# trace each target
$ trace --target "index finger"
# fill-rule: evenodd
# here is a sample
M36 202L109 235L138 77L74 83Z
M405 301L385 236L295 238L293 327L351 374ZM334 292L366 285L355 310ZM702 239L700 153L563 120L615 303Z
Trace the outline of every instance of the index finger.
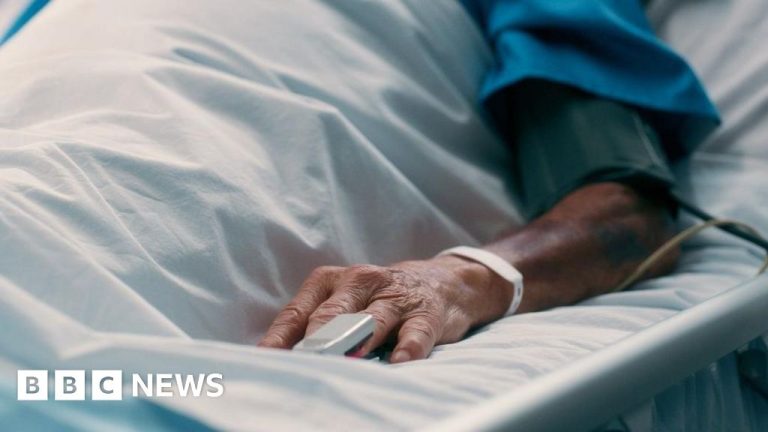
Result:
M277 316L258 345L262 347L281 348L289 349L304 337L310 314L330 296L334 282L340 268L336 267L319 267L313 271L304 283L297 294L282 310Z

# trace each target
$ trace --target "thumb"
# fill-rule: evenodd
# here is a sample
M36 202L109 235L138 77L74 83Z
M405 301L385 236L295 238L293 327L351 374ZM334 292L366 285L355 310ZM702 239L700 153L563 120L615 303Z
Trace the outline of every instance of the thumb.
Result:
M436 322L424 316L420 316L411 318L404 322L398 334L398 342L390 358L390 363L400 363L412 360L424 359L430 353L438 338L438 331Z

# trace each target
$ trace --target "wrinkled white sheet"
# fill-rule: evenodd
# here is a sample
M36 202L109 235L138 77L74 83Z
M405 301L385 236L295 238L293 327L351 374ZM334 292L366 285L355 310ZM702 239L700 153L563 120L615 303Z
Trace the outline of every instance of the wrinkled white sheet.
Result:
M483 243L519 219L506 187L506 154L475 108L475 92L490 57L475 28L453 0L348 2L298 0L261 2L182 0L73 0L55 2L0 52L0 399L0 417L5 425L101 429L106 421L129 428L163 429L184 417L216 428L248 430L311 429L409 429L440 419L635 332L749 277L759 261L756 252L715 233L689 244L679 272L629 292L603 296L579 306L514 317L494 323L463 342L437 349L429 360L396 367L346 359L324 358L251 347L311 269L320 264L380 263L429 256L449 245ZM754 17L768 12L761 0L716 5L693 2L654 6L661 32L688 55L701 72L726 118L726 125L680 173L689 194L711 211L745 219L767 231L765 176L765 125L758 125L767 100L766 60L755 56L768 31ZM15 403L15 370L22 368L73 369L123 369L127 372L223 372L227 392L219 399L174 398L106 404ZM749 398L742 401L732 357L667 392L653 403L652 420L660 425L717 426L741 430L756 422ZM720 33L698 33L698 23L719 22ZM754 21L752 46L740 32Z

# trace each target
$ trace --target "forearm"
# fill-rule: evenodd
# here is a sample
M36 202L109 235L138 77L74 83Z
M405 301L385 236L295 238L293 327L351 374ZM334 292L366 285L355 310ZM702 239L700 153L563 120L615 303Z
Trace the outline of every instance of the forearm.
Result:
M582 187L567 196L546 213L522 229L485 247L517 267L525 275L525 294L518 312L530 312L573 303L611 290L616 287L651 253L672 235L672 219L664 203L642 195L631 188L618 183L598 183ZM465 270L466 277L480 289L505 292L511 301L512 289L510 284L481 266L476 266L473 271ZM676 254L670 254L652 269L648 276L663 274L673 268L677 258ZM505 309L494 307L493 315L500 315Z

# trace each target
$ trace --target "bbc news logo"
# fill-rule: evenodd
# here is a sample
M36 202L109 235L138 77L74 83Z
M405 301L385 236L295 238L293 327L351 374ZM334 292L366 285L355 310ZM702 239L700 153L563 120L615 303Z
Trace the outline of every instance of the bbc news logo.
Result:
M123 375L122 370L90 370L90 386L86 381L86 370L53 370L53 381L49 382L49 370L17 370L17 401L32 401L49 400L49 383L53 387L53 400L76 401L86 401L86 388L90 388L90 400L99 401L118 401L124 398ZM130 397L199 397L218 398L224 394L223 377L222 373L198 374L159 373L142 375L133 373L131 377L131 388Z

